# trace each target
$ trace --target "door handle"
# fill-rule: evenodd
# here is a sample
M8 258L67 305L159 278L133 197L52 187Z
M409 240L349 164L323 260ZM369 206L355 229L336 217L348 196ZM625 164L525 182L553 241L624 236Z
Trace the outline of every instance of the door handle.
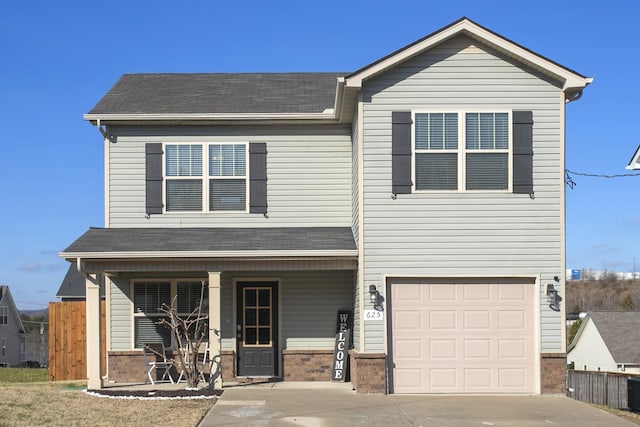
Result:
M237 327L237 338L240 339L242 338L242 328L241 324L238 324Z

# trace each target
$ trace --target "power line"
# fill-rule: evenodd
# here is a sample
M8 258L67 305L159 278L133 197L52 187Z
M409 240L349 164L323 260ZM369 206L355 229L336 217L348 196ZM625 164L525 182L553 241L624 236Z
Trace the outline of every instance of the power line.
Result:
M572 171L568 169L565 169L565 184L572 189L578 184L572 179L571 174L581 176L609 179L627 177L636 177L640 176L640 173L635 173L615 174L611 175L607 174L602 174L588 173L578 172Z
M566 169L566 173L575 175L592 177L603 178L607 178L609 179L614 178L627 177L640 176L640 173L633 173L617 174L609 175L605 174L585 173L577 172Z

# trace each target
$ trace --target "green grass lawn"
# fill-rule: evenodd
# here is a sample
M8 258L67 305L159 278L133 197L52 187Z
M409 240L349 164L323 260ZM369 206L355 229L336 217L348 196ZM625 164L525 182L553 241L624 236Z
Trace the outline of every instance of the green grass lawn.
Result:
M21 383L44 382L49 381L48 371L47 369L39 368L0 368L0 383Z

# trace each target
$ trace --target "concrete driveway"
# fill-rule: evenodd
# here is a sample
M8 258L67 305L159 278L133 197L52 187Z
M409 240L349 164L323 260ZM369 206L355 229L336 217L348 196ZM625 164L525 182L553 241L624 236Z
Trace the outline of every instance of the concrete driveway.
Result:
M455 396L433 395L357 395L351 389L349 384L282 382L244 386L228 387L199 427L216 426L352 426L356 425L377 426L576 426L584 427L599 426L637 426L630 422L585 404L565 397L547 396Z

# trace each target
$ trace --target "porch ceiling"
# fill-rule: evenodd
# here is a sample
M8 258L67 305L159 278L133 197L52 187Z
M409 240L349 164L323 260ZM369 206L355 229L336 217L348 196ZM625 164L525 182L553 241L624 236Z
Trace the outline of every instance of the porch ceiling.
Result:
M198 258L240 258L341 257L357 257L357 249L351 229L347 227L279 227L275 228L91 228L58 255L71 261L81 258L90 259Z

